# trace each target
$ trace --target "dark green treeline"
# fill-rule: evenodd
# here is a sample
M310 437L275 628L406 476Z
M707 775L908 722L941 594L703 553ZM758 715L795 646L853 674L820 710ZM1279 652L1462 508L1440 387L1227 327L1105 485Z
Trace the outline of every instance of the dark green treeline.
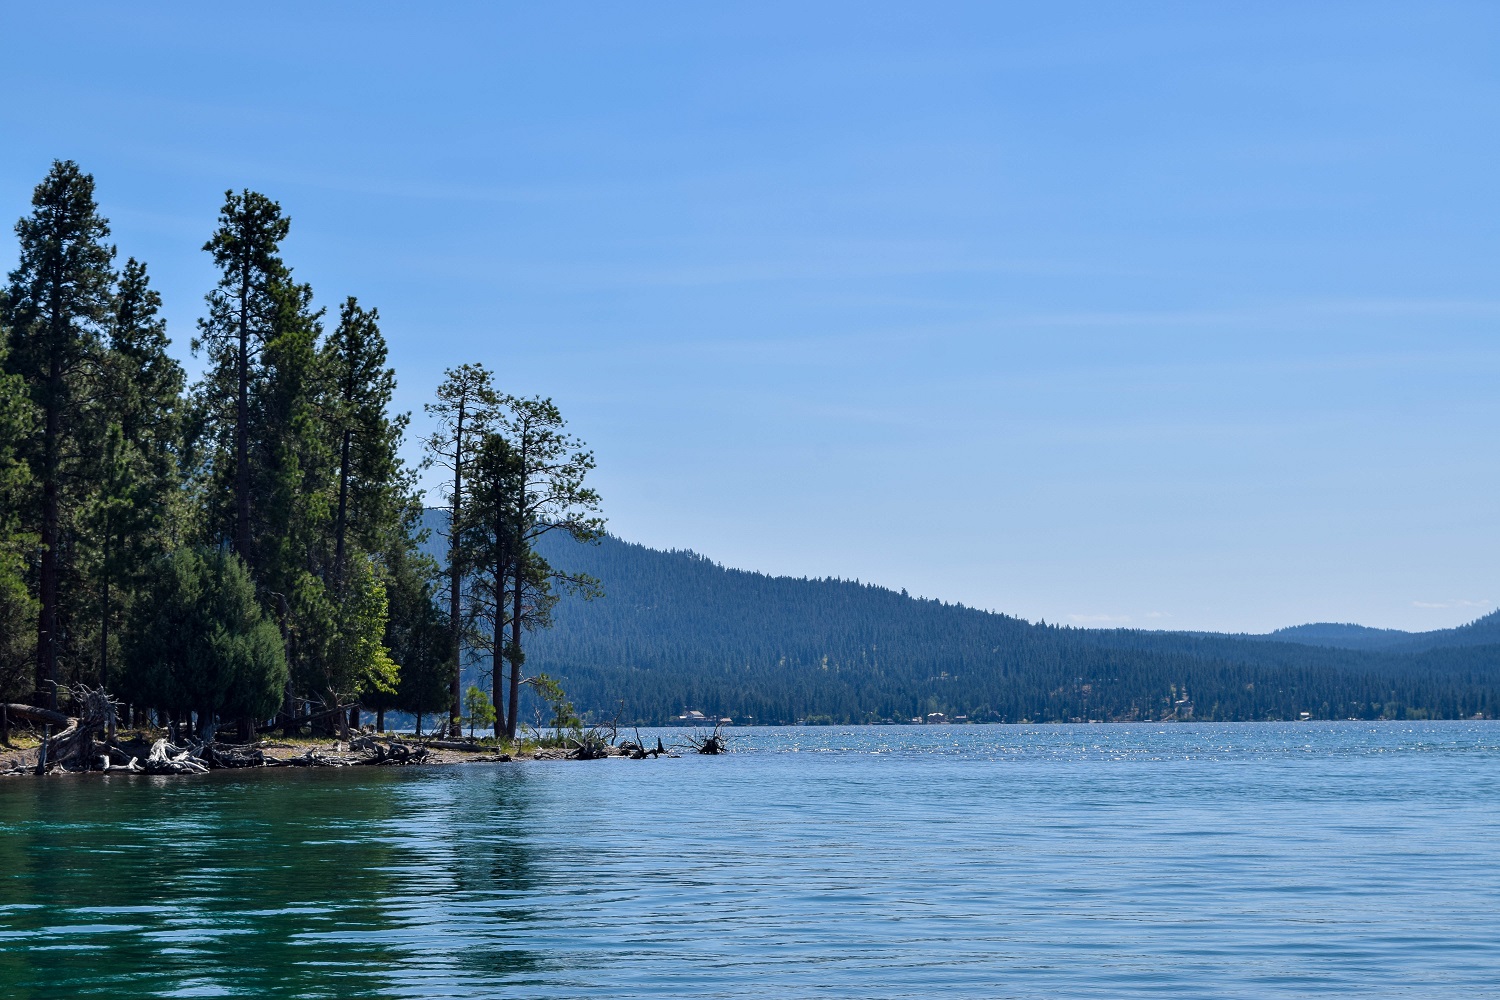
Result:
M254 191L228 192L203 248L219 271L190 347L206 364L203 379L191 386L174 357L146 264L119 256L95 199L94 179L72 162L57 162L34 192L31 212L17 223L18 261L0 294L0 698L56 707L69 684L104 685L142 714L197 722L342 728L350 705L457 716L456 667L480 635L509 634L500 651L519 672L523 631L546 625L558 575L533 553L530 542L555 523L580 539L597 532L597 498L581 482L592 463L546 400L520 400L496 392L480 365L453 368L434 406L439 412L468 373L482 372L483 389L454 448L443 449L441 429L428 443L430 459L452 466L456 484L448 500L466 540L444 568L422 554L422 497L399 453L410 420L390 409L396 385L377 311L350 296L330 314L282 256L291 223L276 202ZM473 588L439 589L439 571L464 580L475 569L469 551L482 552L492 575L488 613L466 603ZM562 446L538 450L517 427L540 406ZM471 515L461 486L472 465L490 490ZM521 459L495 465L495 456L512 446Z
M1500 612L1463 629L1409 636L1406 649L1379 652L1323 647L1254 637L1058 627L908 595L853 581L790 579L725 568L691 553L654 551L609 537L599 546L577 546L558 539L541 546L551 564L597 578L610 595L608 601L563 604L556 610L557 628L534 641L529 664L559 679L579 708L598 718L660 723L688 710L764 723L905 721L932 713L975 721L1020 722L1202 720L1335 719L1500 717Z

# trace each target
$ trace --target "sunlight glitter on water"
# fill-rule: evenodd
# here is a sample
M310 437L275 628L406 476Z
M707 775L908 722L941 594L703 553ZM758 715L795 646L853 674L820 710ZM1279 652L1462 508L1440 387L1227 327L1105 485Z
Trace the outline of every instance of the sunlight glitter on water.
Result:
M738 730L728 757L224 774L195 778L16 779L0 783L0 996L509 997L1127 997L1500 996L1500 723L1099 726L813 727Z

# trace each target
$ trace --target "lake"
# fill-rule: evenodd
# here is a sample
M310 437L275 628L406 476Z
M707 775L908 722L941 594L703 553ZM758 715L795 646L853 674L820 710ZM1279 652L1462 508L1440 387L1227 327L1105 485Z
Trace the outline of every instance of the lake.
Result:
M729 756L433 767L224 772L198 778L126 776L0 780L0 996L9 997L852 997L1500 997L1500 723L1353 723L799 728L737 729Z

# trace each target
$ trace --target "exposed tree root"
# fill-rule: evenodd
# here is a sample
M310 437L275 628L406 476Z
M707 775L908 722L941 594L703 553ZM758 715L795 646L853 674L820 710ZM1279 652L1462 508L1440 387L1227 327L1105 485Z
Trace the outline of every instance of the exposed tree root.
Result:
M688 737L688 744L697 754L712 755L722 754L728 751L728 737L722 733L722 724L717 724L712 733L705 736L696 733Z

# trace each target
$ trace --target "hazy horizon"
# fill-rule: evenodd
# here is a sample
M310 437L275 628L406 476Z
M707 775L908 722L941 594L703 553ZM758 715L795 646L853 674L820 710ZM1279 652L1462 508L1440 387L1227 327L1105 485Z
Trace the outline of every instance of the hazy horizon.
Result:
M350 293L379 310L413 428L445 365L481 360L509 392L551 395L595 452L609 528L624 539L776 575L849 578L1036 620L1085 626L1257 632L1323 620L1420 631L1464 625L1500 601L1500 469L1492 443L1500 418L1500 236L1494 231L1499 69L1490 50L1500 11L1486 4L1217 6L788 4L558 8L261 5L253 17L181 4L143 9L0 7L7 103L0 111L0 219L16 220L54 157L91 171L119 253L149 263L181 359L214 274L203 245L227 187L263 190L293 219L285 257L330 309ZM66 68L42 38L67 38ZM4 241L0 270L14 266L15 241Z

